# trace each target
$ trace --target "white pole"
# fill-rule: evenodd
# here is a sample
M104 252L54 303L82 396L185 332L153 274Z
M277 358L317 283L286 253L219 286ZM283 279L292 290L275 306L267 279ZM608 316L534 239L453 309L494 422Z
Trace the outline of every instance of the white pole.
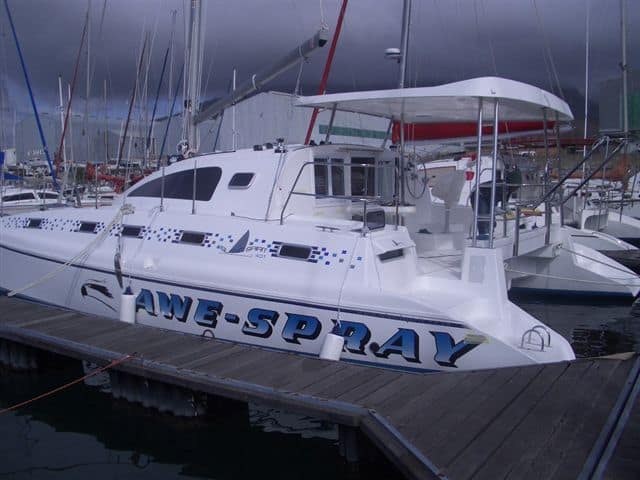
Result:
M621 65L622 71L622 93L623 99L622 103L623 111L623 128L625 139L627 139L629 130L628 121L628 100L627 55L626 42L627 38L626 29L626 0L620 0L621 4L621 34L622 56L622 61ZM626 146L625 148L625 155L626 153Z
M587 148L586 143L588 127L588 109L589 87L589 68L590 46L590 0L587 0L586 11L585 49L585 83L584 106L584 130L583 139L585 140L585 144L583 147L583 157L586 156ZM583 165L583 179L586 173L585 167L587 166Z
M236 134L236 104L234 103L232 107L232 150L235 151L237 147ZM232 84L232 89L235 93L236 87L236 78L237 72L235 68L233 69Z
M85 133L87 137L87 144L86 163L91 159L91 151L90 147L91 141L89 119L90 84L90 74L91 70L90 65L90 39L91 11L91 0L88 0L87 34L87 51L86 56L87 60L86 83L86 91L85 114Z

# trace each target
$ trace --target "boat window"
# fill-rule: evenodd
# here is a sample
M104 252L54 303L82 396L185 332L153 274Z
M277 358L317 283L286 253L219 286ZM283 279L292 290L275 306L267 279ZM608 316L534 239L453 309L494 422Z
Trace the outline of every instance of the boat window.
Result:
M335 158L331 158L331 183L332 195L345 196L345 177L344 172L343 159Z
M57 199L59 194L46 192L45 193L41 193L40 196L41 198L50 199Z
M284 257L307 260L311 253L311 247L301 245L283 244L282 245L279 252L279 257Z
M231 189L239 189L248 188L251 184L254 177L254 173L248 172L243 172L241 173L235 173L229 182L228 187Z
M164 179L164 194L165 198L191 200L193 196L194 170L190 169L165 175ZM222 172L219 167L203 167L197 169L196 178L196 200L203 201L209 201L214 193L221 176ZM138 187L128 194L129 197L147 197L160 198L162 187L162 178L159 177Z
M121 236L126 237L139 237L143 227L141 226L123 225L121 233Z
M96 228L98 223L94 222L81 222L80 226L77 231L81 232L90 233L95 233Z
M355 166L351 170L351 194L355 196L375 196L375 169L371 167ZM375 161L373 157L352 157L351 162L354 164L361 164L374 165Z
M386 261L403 257L404 253L403 249L397 249L395 250L391 250L378 255L379 258L382 262Z
M179 242L184 243L200 245L204 242L206 235L205 233L184 231L181 236Z
M327 166L327 159L323 158L317 158L313 160L315 163L314 167L315 189L315 193L318 195L329 195L329 180Z
M30 218L26 226L28 228L33 228L40 229L42 224L42 219L40 218Z
M33 194L34 193L29 192L27 193L16 194L8 195L4 196L3 199L4 202L15 201L29 200L33 200L35 198Z
M339 158L333 158L329 159L323 158L317 158L314 165L315 185L315 193L318 195L328 195L345 196L345 187L344 160Z

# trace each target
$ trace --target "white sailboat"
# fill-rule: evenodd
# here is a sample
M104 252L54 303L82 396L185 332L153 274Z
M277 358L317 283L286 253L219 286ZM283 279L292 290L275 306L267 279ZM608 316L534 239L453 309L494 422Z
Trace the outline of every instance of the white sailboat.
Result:
M297 146L280 143L273 148L258 146L250 150L192 156L153 174L126 191L119 205L97 209L67 209L3 218L0 246L1 288L17 295L75 310L118 318L122 290L129 287L136 297L137 323L313 356L317 356L331 331L345 338L342 360L394 368L423 371L485 368L574 359L569 342L508 300L502 238L491 241L468 240L458 271L427 270L408 229L399 223L402 206L381 206L397 192L397 175L384 175L385 169L394 171L398 151L354 145ZM300 104L381 114L390 118L408 117L477 115L479 103L492 112L498 103L506 115L536 116L545 107L569 119L570 111L557 98L534 87L500 78L483 78L436 87L341 94L302 98ZM542 241L537 234L533 231L531 241Z
M18 186L5 186L0 192L0 214L5 215L9 215L21 212L43 209L54 207L59 205L59 194L54 190L47 188L41 189Z

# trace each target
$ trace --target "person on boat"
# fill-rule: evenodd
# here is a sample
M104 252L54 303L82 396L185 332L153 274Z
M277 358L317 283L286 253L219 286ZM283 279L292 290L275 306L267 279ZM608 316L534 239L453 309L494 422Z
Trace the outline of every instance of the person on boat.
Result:
M488 180L479 184L478 205L477 232L477 238L481 240L488 239L490 226L491 198L492 181ZM497 169L496 176L494 206L500 204L502 209L506 211L506 206L510 196L518 190L519 186L522 182L522 177L519 170L513 169L506 174L506 182L503 182L501 171ZM475 206L476 192L475 185L471 192L470 199L472 207L475 213ZM499 213L494 210L494 213Z

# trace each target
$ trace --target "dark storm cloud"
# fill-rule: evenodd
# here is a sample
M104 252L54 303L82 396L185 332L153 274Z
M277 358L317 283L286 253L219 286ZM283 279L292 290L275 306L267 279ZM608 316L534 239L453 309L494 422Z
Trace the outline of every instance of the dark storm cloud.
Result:
M407 85L427 85L477 76L495 74L535 84L548 90L556 89L554 67L560 83L567 90L583 90L586 0L414 0ZM237 68L240 82L312 36L324 20L333 32L341 0L245 0L229 1L205 0L206 38L203 85L207 87L206 98L219 95L227 90L233 67ZM113 109L124 110L133 81L143 30L154 36L150 86L154 93L171 28L171 10L177 10L176 41L176 69L182 64L184 20L188 4L180 0L108 0L100 34L103 0L91 0L91 41L92 61L96 64L92 85L92 97L101 98L103 80L107 79ZM57 104L57 74L70 81L89 0L9 0L38 100L47 108ZM400 46L402 0L351 0L329 83L329 91L394 87L397 82L397 64L384 59L384 48ZM599 81L619 75L620 49L619 0L591 0L591 79L595 88ZM23 110L28 104L6 16L2 8L2 47L6 52L7 84L14 103ZM633 7L637 0L628 0L629 65L640 64L640 41L634 26L640 23L640 9ZM324 48L304 68L302 91L307 94L315 93L328 47ZM293 91L297 73L296 69L270 84L269 88ZM84 96L85 65L83 61L80 71L79 95ZM164 87L163 99L169 95Z

